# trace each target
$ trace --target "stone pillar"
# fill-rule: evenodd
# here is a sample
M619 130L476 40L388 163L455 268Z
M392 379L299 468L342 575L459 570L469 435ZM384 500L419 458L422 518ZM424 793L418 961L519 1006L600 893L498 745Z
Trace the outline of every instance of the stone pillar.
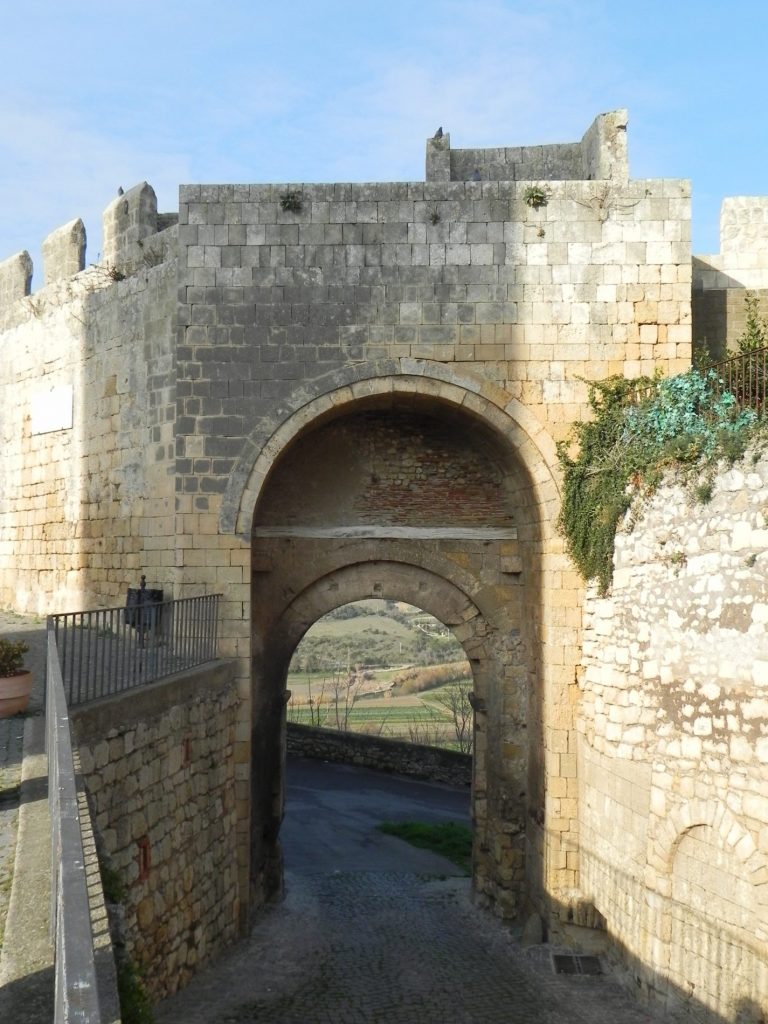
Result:
M33 270L33 264L29 253L25 250L5 260L0 263L0 308L7 307L17 300L30 294Z
M135 244L144 238L157 232L157 201L154 189L146 182L142 182L116 198L105 210L103 216L103 263L121 270L124 260L132 256Z
M82 220L78 218L60 227L47 236L42 244L42 250L44 273L44 281L47 285L59 280L66 280L83 270L85 265L86 237L85 227Z
M451 181L450 164L450 135L446 133L439 138L433 137L428 139L426 145L426 181Z
M582 148L585 177L592 180L614 179L620 181L628 181L629 175L627 148L627 133L628 111L624 108L598 115L582 139Z

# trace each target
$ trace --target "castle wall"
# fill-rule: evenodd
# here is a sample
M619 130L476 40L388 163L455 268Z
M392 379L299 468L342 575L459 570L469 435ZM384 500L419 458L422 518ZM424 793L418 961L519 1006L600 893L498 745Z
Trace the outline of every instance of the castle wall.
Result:
M173 587L173 464L175 261L118 280L119 274L95 267L67 279L60 279L0 310L3 320L3 359L0 365L0 436L4 450L0 466L0 604L23 612L44 613L123 603L127 585L136 585L143 570L157 586Z
M600 600L593 593L586 602L579 757L582 890L604 916L607 929L647 994L663 1000L687 999L700 1016L731 1020L768 1003L768 776L768 701L768 580L765 563L768 540L768 459L764 454L754 465L750 458L718 476L710 503L694 504L679 486L663 486L645 506L637 524L617 537L612 596Z
M320 586L315 572L341 573L354 555L366 573L379 556L407 566L411 584L422 570L448 581L464 569L463 597L482 594L491 612L494 656L505 667L488 679L487 770L496 803L477 804L488 839L482 890L499 903L522 878L525 837L504 808L511 777L528 779L528 880L566 915L580 880L575 671L580 649L582 586L557 534L558 474L555 445L588 410L585 379L684 370L690 360L690 201L687 181L627 179L625 112L600 116L578 144L520 152L470 151L497 180L451 180L450 141L429 140L427 182L317 185L187 185L181 187L178 228L168 227L146 182L117 197L105 213L105 265L68 278L52 267L53 283L29 296L23 256L0 270L0 288L8 287L2 344L15 358L2 366L0 428L5 448L0 502L0 601L26 611L120 602L139 574L176 595L222 591L221 654L237 659L239 707L235 744L239 885L256 907L268 889L251 870L244 840L279 822L281 687L277 662L254 672L266 644L268 619L299 599L280 574L296 570L296 586ZM289 499L307 501L299 479L282 491L265 485L308 455L303 443L326 428L347 444L356 415L383 412L432 416L438 431L398 450L405 432L383 418L367 434L352 504L339 524L332 501L315 506L313 528L387 525L404 503L390 500L401 482L408 492L406 538L290 538L280 535ZM513 550L497 537L463 537L468 518L462 488L492 525L509 515L518 533ZM327 488L347 469L331 436L318 485ZM531 207L521 173L548 175L545 203ZM492 437L493 469L481 483L472 462ZM259 501L266 494L273 503L270 538L260 537ZM466 432L473 439L462 453L447 472L449 440ZM419 537L419 519L447 521L439 539ZM253 736L262 738L275 763L251 761ZM73 235L64 233L66 257L73 258ZM404 454L406 471L398 477L394 466ZM369 472L385 460L377 485ZM35 397L43 384L53 399Z
M536 889L568 893L578 886L578 823L573 679L578 654L582 591L556 532L555 442L587 411L585 378L681 370L690 360L689 184L678 181L606 181L552 181L546 205L534 210L524 201L525 184L508 181L280 186L182 185L179 221L180 330L176 415L178 521L197 538L179 557L180 585L224 590L222 634L225 654L240 658L242 698L268 684L252 672L252 641L261 648L270 638L260 608L250 606L264 579L300 562L298 540L276 545L281 557L264 563L251 543L254 506L281 454L327 420L353 414L387 391L394 409L420 397L433 403L433 411L456 409L493 425L501 444L527 459L516 512L526 593L521 603L529 669L530 731L542 741L531 745L531 820L537 822L528 862ZM279 720L279 679L268 679L274 695L255 699L252 736ZM256 805L277 820L269 773L262 764L251 781ZM502 836L488 889L499 891L520 866L506 862ZM498 728L488 763L495 773L505 742ZM499 700L517 701L517 679ZM376 559L379 546L362 544L365 559Z
M698 256L693 261L692 295L693 345L717 359L725 358L736 349L745 325L745 294L747 290L755 293L761 314L768 317L768 196L752 197L728 197L722 203L720 219L720 253Z
M597 196L595 182L553 182L548 205L534 211L522 200L523 189L512 182L470 182L303 186L301 212L282 211L279 186L182 186L179 236L184 338L179 347L179 436L197 438L203 452L183 455L178 468L184 495L220 495L251 430L286 398L339 367L401 357L455 364L481 381L493 381L531 409L555 439L586 410L586 389L579 376L595 379L614 373L639 374L660 367L673 371L687 367L690 354L690 265L688 185L678 181L605 182Z

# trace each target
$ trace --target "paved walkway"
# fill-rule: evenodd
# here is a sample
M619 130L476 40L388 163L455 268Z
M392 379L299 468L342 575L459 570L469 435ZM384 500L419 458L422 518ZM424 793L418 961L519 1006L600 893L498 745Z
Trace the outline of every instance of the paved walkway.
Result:
M402 867L398 869L397 854L385 863L387 851L364 821L382 820L378 808L385 805L387 817L397 816L390 788L380 800L372 772L361 775L356 796L348 774L341 780L348 797L331 791L330 773L336 766L318 765L316 795L308 793L307 771L295 783L289 770L285 835L287 849L286 900L266 910L249 940L225 955L217 965L197 977L185 991L161 1004L157 1012L158 1024L453 1024L643 1024L662 1019L639 1007L612 977L566 977L552 973L550 946L522 947L503 926L471 905L468 880L446 861L432 862L428 871L413 870L410 856L395 839L387 837L390 855L399 848ZM397 787L418 789L416 804L423 804L426 785L397 780ZM291 835L304 835L299 851L291 851ZM326 814L335 804L336 828ZM330 839L333 831L347 840ZM371 854L366 869L361 860Z
M1 951L13 875L17 828L24 725L27 715L19 715L0 720L0 947ZM33 670L34 680L28 715L40 713L43 709L46 654L46 640L45 621L37 617L20 616L9 612L0 612L0 638L25 641L31 647L25 658L25 666Z
M265 911L251 937L194 980L186 990L158 1007L157 1024L480 1024L646 1024L665 1019L638 1006L610 975L595 977L555 976L551 968L551 949L545 945L523 948L505 927L471 905L468 882L449 863L423 851L404 850L399 841L376 832L372 824L385 818L461 818L466 812L466 793L345 768L314 763L289 773L288 815L282 836L287 845L286 900ZM0 720L0 928L5 917L15 841L23 717ZM36 672L30 714L42 709L45 654L45 622L0 612L0 635L25 639L32 649L24 661ZM36 1024L51 1017L30 996L22 995L30 1012L9 1017ZM38 974L43 1001L49 997L51 980L42 969ZM447 801L441 811L427 807L432 799Z

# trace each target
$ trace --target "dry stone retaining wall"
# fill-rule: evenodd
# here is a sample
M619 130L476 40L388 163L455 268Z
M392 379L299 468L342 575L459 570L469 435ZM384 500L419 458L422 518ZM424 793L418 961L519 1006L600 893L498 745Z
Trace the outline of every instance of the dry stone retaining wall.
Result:
M647 991L663 999L686 998L702 1012L731 1019L768 1004L768 744L768 460L765 454L719 473L710 503L694 504L681 486L666 485L647 503L636 526L617 535L613 594L602 600L592 593L586 603L579 762L582 889L606 919L608 930L637 965L636 974Z
M287 746L289 753L311 758L344 763L460 786L470 786L473 760L470 755L397 740L314 727L289 722L287 729Z
M234 740L238 702L231 665L221 663L214 668L199 670L75 711L73 719L79 746L81 767L100 847L123 884L126 938L129 955L139 967L153 999L159 999L181 988L193 973L238 937L239 897L237 873Z

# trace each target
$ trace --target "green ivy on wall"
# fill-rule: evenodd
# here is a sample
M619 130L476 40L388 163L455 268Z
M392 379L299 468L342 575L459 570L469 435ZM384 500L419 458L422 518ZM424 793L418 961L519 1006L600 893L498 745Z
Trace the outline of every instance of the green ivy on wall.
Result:
M560 524L570 554L584 580L595 580L604 596L612 580L614 543L617 525L637 497L650 492L657 486L666 470L674 468L695 482L694 491L702 501L712 488L700 483L713 475L717 460L737 461L761 427L754 411L738 409L733 393L720 392L715 372L692 369L683 374L665 379L612 377L589 385L589 402L594 418L574 425L569 440L558 445L558 454L564 474L564 490Z

